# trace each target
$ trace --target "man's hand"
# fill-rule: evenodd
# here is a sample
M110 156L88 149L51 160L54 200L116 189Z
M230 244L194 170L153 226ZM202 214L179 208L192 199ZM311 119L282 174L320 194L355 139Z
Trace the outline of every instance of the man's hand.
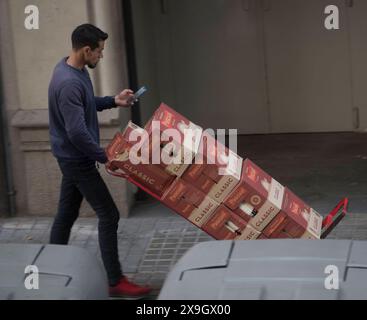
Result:
M122 91L122 92L115 96L115 104L120 107L128 107L132 106L135 102L134 99L134 95L133 91L129 89L126 89Z

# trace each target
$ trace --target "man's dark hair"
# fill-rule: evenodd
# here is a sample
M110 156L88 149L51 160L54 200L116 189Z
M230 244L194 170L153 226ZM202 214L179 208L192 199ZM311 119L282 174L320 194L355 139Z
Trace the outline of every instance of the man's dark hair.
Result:
M72 36L72 45L73 49L78 50L86 46L88 46L93 50L99 47L99 42L104 41L108 38L108 34L91 24L84 24L79 26L73 31Z

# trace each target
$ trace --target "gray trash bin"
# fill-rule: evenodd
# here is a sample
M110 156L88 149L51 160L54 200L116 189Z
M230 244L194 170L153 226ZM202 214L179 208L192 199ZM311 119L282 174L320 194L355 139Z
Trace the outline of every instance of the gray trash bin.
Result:
M42 299L53 300L76 299L80 300L89 299L108 299L108 285L106 275L102 265L97 258L83 248L68 246L46 245L6 244L0 244L0 300L24 300L28 299L35 300ZM34 273L25 274L25 268L31 265L38 267L39 289L27 289L25 285L25 279Z
M168 275L158 298L160 300L201 300L205 299L214 300L252 300L273 299L284 300L295 299L299 300L316 299L367 299L367 241L331 240L291 240L223 241L213 241L201 243L193 247L181 258Z

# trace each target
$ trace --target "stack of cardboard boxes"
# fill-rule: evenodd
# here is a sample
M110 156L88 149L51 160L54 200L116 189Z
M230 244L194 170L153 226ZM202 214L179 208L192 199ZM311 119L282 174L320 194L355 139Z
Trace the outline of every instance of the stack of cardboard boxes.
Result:
M145 133L138 139L134 139L130 132L143 133L143 129L138 127L130 122L124 132L117 134L107 149L108 158L114 166L129 175L131 181L138 184L155 195L164 204L218 240L230 239L241 240L276 238L297 238L320 239L323 217L300 199L290 190L283 186L249 159L243 159L193 123L162 103L145 127ZM161 160L165 157L175 161L167 164Z

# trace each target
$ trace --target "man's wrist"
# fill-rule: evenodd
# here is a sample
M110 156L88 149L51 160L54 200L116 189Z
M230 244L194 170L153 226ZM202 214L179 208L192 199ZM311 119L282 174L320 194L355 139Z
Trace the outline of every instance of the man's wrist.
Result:
M111 99L111 106L113 107L117 107L118 106L116 100L116 96L112 96L110 97Z
M99 162L102 164L106 164L109 160L105 151L104 152L104 153L102 157L100 158Z

